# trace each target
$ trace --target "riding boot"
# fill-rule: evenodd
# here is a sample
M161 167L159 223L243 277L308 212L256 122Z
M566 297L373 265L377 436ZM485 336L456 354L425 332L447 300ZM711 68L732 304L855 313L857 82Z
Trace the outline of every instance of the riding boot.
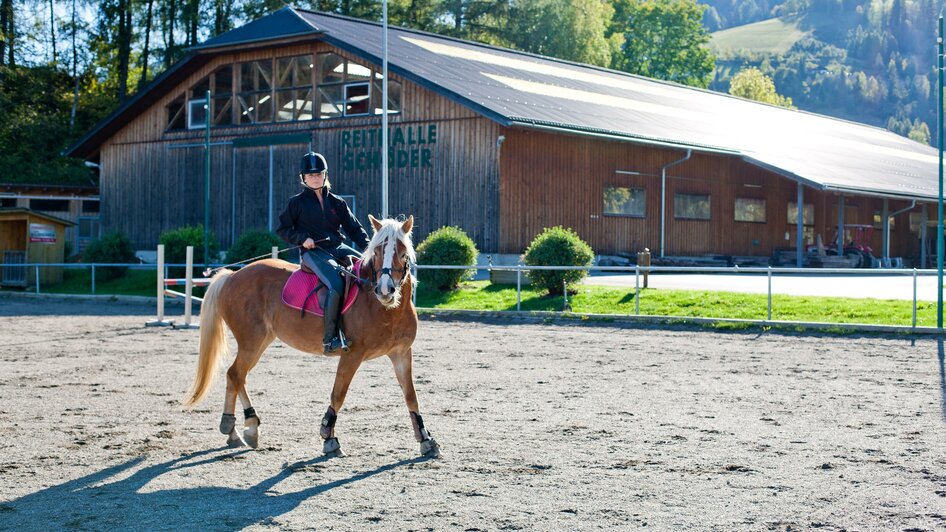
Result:
M348 351L348 346L343 343L338 332L338 319L341 302L341 294L334 291L329 291L326 297L325 307L323 307L324 329L323 345L325 354L335 354L340 350Z

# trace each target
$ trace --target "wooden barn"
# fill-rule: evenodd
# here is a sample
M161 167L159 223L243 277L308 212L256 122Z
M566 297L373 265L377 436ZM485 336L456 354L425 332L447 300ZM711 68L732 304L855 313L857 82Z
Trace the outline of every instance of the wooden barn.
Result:
M570 226L600 254L634 253L647 246L657 257L714 255L765 256L814 244L819 234L829 248L839 231L846 242L866 237L874 256L908 257L915 261L930 255L929 218L935 218L937 155L933 149L881 129L599 68L398 28L389 31L389 102L381 102L382 31L376 23L288 7L201 44L71 147L67 153L99 163L102 229L126 232L139 249L153 248L162 230L204 222L205 92L211 90L211 229L225 249L246 230L271 228L288 197L298 192L298 160L310 148L325 154L335 191L348 199L359 219L381 212L381 112L386 107L390 122L390 213L415 215L417 239L446 224L463 228L483 252L519 254L545 226Z

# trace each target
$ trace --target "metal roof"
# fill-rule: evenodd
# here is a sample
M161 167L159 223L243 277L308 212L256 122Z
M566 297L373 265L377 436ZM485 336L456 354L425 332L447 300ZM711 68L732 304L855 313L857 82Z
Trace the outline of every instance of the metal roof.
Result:
M389 69L461 103L505 125L542 126L564 131L611 136L641 142L739 154L747 161L818 189L896 197L936 199L938 194L938 151L883 129L806 112L776 107L719 93L585 65L394 27L389 29ZM322 13L296 10L311 25L325 33L320 38L380 64L381 37L380 24Z
M938 151L880 128L795 110L785 109L709 91L591 66L469 42L392 26L389 32L389 68L393 72L461 104L501 124L620 139L640 143L733 154L751 163L818 189L890 197L936 199L938 194ZM373 22L288 7L203 43L194 52L309 35L374 63L381 64L381 25ZM92 143L100 142L108 124L133 110L126 103L69 151L78 155ZM167 85L156 80L133 100Z

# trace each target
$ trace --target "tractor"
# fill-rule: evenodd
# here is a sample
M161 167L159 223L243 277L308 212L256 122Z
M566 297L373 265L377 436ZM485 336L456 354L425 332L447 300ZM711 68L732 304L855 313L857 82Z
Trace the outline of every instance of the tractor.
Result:
M874 230L873 225L863 224L844 224L844 237L845 241L841 254L837 250L837 227L833 228L831 238L822 246L825 253L829 255L843 255L852 261L852 268L870 268L873 261L872 249L870 245ZM807 249L808 253L820 253L816 246L809 246Z

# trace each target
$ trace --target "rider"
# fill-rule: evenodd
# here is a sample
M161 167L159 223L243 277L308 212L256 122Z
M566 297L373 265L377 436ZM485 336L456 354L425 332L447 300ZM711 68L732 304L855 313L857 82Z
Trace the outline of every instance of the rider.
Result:
M344 200L330 191L326 160L321 154L310 151L302 157L299 179L305 190L292 197L280 217L277 232L288 243L305 248L300 260L318 275L329 291L323 304L324 321L323 347L326 355L349 349L343 342L338 330L338 320L343 289L343 283L338 271L339 262L345 263L348 257L359 257L361 253L344 243L342 229L359 249L364 250L370 241L363 227L353 215Z

